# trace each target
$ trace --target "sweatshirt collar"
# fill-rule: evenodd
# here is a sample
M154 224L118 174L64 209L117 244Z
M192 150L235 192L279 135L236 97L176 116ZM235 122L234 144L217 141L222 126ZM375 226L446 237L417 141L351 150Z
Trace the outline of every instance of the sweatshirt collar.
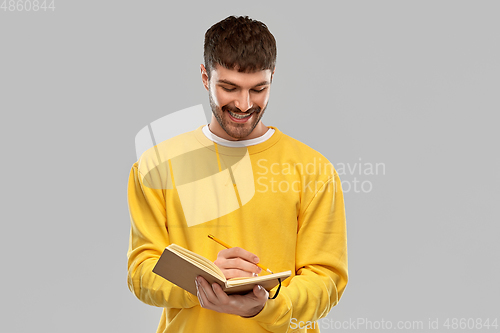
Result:
M195 137L201 144L207 148L212 150L224 155L233 155L237 156L241 155L241 150L246 149L250 155L258 153L270 148L278 142L281 138L283 134L279 129L273 126L266 126L275 130L272 136L263 142L257 144L244 147L227 147L218 145L206 137L202 130L204 125L200 125L194 132Z

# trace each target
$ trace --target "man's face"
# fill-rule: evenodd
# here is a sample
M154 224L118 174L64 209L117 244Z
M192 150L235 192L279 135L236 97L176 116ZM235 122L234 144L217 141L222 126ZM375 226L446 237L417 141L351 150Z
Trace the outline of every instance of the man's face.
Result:
M241 73L234 69L227 69L217 64L215 69L212 69L210 82L206 75L202 75L204 84L209 93L209 99L213 114L218 124L230 138L230 140L243 140L249 136L259 123L268 104L272 74L271 70L265 70L249 73ZM202 64L202 73L204 68Z

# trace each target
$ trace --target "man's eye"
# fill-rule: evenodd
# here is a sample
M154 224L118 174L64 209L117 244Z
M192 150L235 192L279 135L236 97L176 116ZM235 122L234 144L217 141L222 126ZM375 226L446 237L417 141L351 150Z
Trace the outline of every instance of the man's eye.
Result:
M231 92L236 90L236 88L230 88L232 89L224 87L221 86L221 87L224 91ZM253 92L260 93L267 89L268 88L264 88L259 90L255 89L252 89Z

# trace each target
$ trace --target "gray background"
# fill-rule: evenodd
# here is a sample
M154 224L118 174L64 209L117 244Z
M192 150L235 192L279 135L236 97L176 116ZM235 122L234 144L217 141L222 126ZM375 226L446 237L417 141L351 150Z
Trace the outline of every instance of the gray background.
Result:
M340 303L327 317L332 320L413 321L439 320L440 329L447 318L495 319L499 312L500 280L497 206L499 197L498 119L500 82L499 1L381 1L305 2L297 7L291 3L254 1L239 5L222 1L190 3L159 1L55 1L55 12L0 11L0 76L2 205L1 332L155 332L162 310L140 303L126 286L126 254L130 229L125 187L130 169L135 160L134 137L143 126L169 113L202 103L209 116L208 96L202 85L199 66L202 61L204 32L213 24L230 15L246 15L265 22L278 41L278 59L270 102L263 120L321 152L335 164L385 163L385 174L369 175L348 172L341 176L344 182L369 181L373 188L367 193L350 191L345 194L348 226L350 282ZM360 325L358 331L375 331Z

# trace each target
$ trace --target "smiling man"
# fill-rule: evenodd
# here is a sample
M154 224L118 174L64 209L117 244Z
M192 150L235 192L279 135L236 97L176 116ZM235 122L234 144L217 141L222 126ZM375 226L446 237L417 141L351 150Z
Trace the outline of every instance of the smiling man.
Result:
M128 200L132 226L128 256L128 282L130 290L144 303L164 308L157 332L319 332L317 321L325 316L339 302L348 281L346 227L343 196L340 180L332 164L317 151L283 133L276 127L263 125L262 118L268 105L275 68L277 51L275 39L264 23L245 17L230 16L210 28L205 34L204 63L200 66L202 83L207 91L212 112L211 123L160 143L143 154L133 166L129 177ZM212 260L227 278L249 277L266 274L256 264L261 262L275 272L292 271L291 277L285 280L276 299L268 296L276 295L277 289L269 291L256 285L251 293L240 295L227 295L218 284L211 285L201 277L195 278L196 296L154 274L152 270L166 246L172 242ZM237 247L221 250L221 246L206 237L211 233ZM299 322L312 324L297 328Z

